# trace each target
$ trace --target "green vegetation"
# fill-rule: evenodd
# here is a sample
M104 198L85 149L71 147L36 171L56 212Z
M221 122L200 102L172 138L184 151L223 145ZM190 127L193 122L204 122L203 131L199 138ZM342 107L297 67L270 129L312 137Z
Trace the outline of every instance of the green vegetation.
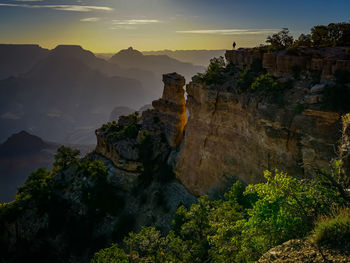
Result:
M211 201L205 196L199 197L198 202L187 209L183 206L179 207L174 217L172 231L166 236L162 236L160 232L152 227L143 228L137 233L131 233L124 241L126 252L130 262L252 262L258 259L261 255L272 247L294 238L302 238L308 236L314 226L314 218L329 215L332 206L343 205L345 201L335 188L330 187L326 177L320 177L312 180L302 181L277 170L273 172L265 171L266 182L244 187L238 180L225 195L224 199ZM339 226L348 231L349 223L349 218L347 213L347 219L334 219L337 223L326 223L335 229L334 225ZM94 262L110 262L103 261L103 257L96 254ZM347 240L348 236L344 235L341 240ZM317 233L322 232L317 224Z
M62 146L57 150L57 152L55 156L55 161L53 165L54 169L57 170L63 170L70 166L72 164L77 162L78 161L78 157L80 153L80 151L78 150L74 150L68 147Z
M239 78L237 84L237 86L240 90L245 91L251 89L252 84L256 79L258 76L265 73L265 71L262 67L262 63L261 59L258 59L254 60L250 68L245 69L241 74L240 72Z
M205 73L204 74L200 73L193 77L193 80L197 80L201 82L207 84L205 85L222 84L225 80L225 75L224 77L225 69L225 61L223 57L218 57L220 58L214 58L210 60L210 63Z
M253 83L251 84L250 89L255 92L259 93L266 97L271 101L280 105L283 105L284 101L283 94L284 90L284 86L274 80L272 76L268 74L261 74L261 75L257 77Z
M120 249L117 244L114 244L114 245L109 248L108 248L101 250L95 254L91 261L91 263L117 263L115 262L122 263L129 263L129 260L124 250Z
M269 44L267 50L266 47L261 47L262 50L271 51L285 50L286 48L288 54L293 55L298 55L296 48L300 46L313 47L321 47L344 46L350 46L350 23L343 22L341 23L331 23L327 26L323 25L314 26L311 30L311 34L301 34L296 41L290 34L288 29L284 28L279 32L268 37L266 41Z
M282 50L287 48L294 44L294 40L293 36L291 36L289 31L288 28L283 28L281 31L276 34L271 35L273 36L268 36L266 41L269 45L270 43L270 51Z
M335 216L331 216L321 217L317 222L314 231L313 235L313 239L317 245L322 246L320 245L325 245L334 248L338 248L350 243L350 213L349 209L341 209Z
M139 133L140 127L137 123L138 116L138 112L135 112L135 113L128 116L122 116L123 120L123 121L127 124L122 126L120 125L116 122L115 121L105 124L104 123L100 129L103 133L107 140L112 143L126 138L135 139Z

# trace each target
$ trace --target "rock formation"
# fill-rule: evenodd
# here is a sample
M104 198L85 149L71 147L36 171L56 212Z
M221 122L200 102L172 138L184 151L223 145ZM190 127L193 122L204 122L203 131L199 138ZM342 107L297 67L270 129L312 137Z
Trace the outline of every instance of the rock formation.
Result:
M159 111L159 120L163 123L164 133L170 146L175 149L180 144L182 137L187 118L186 113L184 90L185 80L182 76L175 73L171 74L163 75L163 81L165 85L162 98L153 102L152 104L155 110Z
M336 71L339 70L350 71L350 60L347 59L346 54L346 48L341 47L315 48L300 47L296 50L289 52L285 50L277 52L267 53L261 54L258 50L252 49L248 49L230 50L226 52L225 56L228 62L230 62L239 67L248 67L256 60L262 60L262 65L268 72L270 74L276 77L279 77L286 74L292 74L295 69L303 71L316 71L320 72L322 80L331 79L333 78Z
M315 263L324 262L343 263L350 262L350 256L348 252L331 249L324 247L319 247L315 244L309 241L295 240L291 240L271 249L262 256L258 261L258 263L301 263L306 262Z
M323 62L332 56L332 70L327 73L326 64L322 63L322 73L324 77L335 73L335 66L342 64L341 69L346 70L349 60L340 63L341 50L337 48L318 51L303 51L308 54L314 54L310 57L292 56L282 53L262 55L262 65L276 77L276 81L281 83L290 82L292 87L285 88L281 97L282 103L276 103L276 95L269 98L259 92L239 91L237 85L238 73L234 76L227 76L225 84L208 86L198 81L194 81L187 85L187 108L189 112L189 117L185 132L185 136L177 160L175 171L178 178L191 192L197 195L205 194L217 188L223 188L231 178L237 178L249 183L261 182L263 170L276 168L298 177L309 177L314 175L317 170L329 168L329 163L336 155L336 150L341 134L341 112L331 111L322 106L323 90L328 82L313 84L309 76L311 58L318 55ZM225 58L242 68L248 67L261 55L253 51L244 50L240 51L228 51ZM290 73L294 65L300 65L303 76L300 80L293 78Z
M148 149L152 160L159 158L166 160L169 154L171 149L175 149L180 144L186 122L186 114L184 92L185 78L175 73L163 75L164 89L162 98L153 102L153 109L149 109L143 112L141 117L120 116L118 124L120 130L134 124L141 131L146 131L152 140L152 149ZM136 138L125 138L121 140L114 141L108 140L109 130L100 129L96 131L97 140L96 153L97 153L111 160L117 168L128 172L132 172L138 175L142 165L138 149L142 139L138 136L133 136ZM162 138L167 139L164 142Z

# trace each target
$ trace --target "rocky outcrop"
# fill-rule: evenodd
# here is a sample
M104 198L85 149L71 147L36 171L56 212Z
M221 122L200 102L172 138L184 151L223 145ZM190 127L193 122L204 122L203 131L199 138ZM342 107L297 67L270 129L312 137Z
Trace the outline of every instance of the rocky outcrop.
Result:
M325 247L319 247L311 242L310 241L294 240L290 240L281 245L273 248L264 254L258 261L258 263L302 263L306 262L315 263L326 263L330 262L337 263L345 263L350 262L350 256L349 252L341 251L340 248L336 250L329 249Z
M257 59L261 59L263 68L265 68L271 76L279 77L285 75L292 74L296 71L306 72L317 71L320 73L321 79L325 80L328 79L333 79L336 71L341 70L350 72L350 61L346 55L346 48L341 47L319 48L313 48L301 47L292 51L281 51L261 54L255 49L248 49L230 50L226 52L226 60L241 68L249 67Z
M237 178L247 183L256 183L263 180L263 170L276 168L298 177L313 177L317 170L329 168L329 163L336 155L337 144L341 136L341 113L327 110L321 106L323 95L324 84L314 85L309 78L299 79L289 78L293 86L285 89L282 95L274 95L270 98L262 93L242 92L237 89L237 79L239 75L234 76L228 77L225 84L208 86L202 83L194 81L187 85L187 108L189 115L184 138L177 160L175 171L178 179L193 193L197 195L205 194L217 188L221 189L233 178ZM301 63L302 59L291 60L289 56L279 59L280 72L289 70L290 61L297 61ZM274 101L276 96L280 96L280 102ZM276 78L282 83L286 78Z
M180 75L173 73L163 75L164 89L162 98L153 102L153 108L144 111L141 117L133 116L121 116L116 124L120 132L123 128L131 125L135 125L135 129L142 131L147 131L147 135L152 139L152 145L148 152L151 160L161 159L166 160L171 148L175 149L181 142L186 121L186 113L184 91L185 79ZM111 141L110 132L105 129L96 130L97 144L95 152L111 160L117 168L127 172L133 172L137 177L142 169L142 161L139 152L143 134L139 133L135 138L125 138L114 141Z
M162 98L153 102L152 104L154 108L159 114L159 120L163 125L164 133L166 137L169 144L172 148L176 148L180 144L182 137L187 118L186 113L184 90L185 80L182 76L175 73L163 75L163 81L165 85Z
M225 54L225 57L227 61L241 68L243 68L250 67L252 63L256 60L261 60L263 55L259 52L255 50L246 48L241 48L237 50L227 50Z

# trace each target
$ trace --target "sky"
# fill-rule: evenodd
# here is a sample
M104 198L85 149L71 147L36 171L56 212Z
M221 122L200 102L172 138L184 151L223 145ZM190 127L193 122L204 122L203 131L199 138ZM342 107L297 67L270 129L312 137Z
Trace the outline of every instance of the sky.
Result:
M232 47L232 41L236 42L238 47L251 47L264 43L267 36L279 31L283 27L289 28L292 34L297 36L301 33L308 33L312 26L334 22L348 22L350 18L350 0L178 0L0 0L0 43L27 44L38 44L43 47L51 49L60 44L73 44L80 45L89 50L100 53L112 53L130 46L143 51L147 50L180 49L228 49Z

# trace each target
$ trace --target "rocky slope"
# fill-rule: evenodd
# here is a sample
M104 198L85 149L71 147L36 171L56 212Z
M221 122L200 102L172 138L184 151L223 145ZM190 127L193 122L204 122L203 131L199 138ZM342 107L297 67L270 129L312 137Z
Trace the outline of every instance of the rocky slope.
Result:
M311 242L310 241L296 240L290 240L281 245L273 248L264 254L258 261L258 263L302 263L306 262L313 263L326 263L330 262L337 263L345 263L350 262L350 256L349 251L345 251L330 249L326 247L319 247Z

